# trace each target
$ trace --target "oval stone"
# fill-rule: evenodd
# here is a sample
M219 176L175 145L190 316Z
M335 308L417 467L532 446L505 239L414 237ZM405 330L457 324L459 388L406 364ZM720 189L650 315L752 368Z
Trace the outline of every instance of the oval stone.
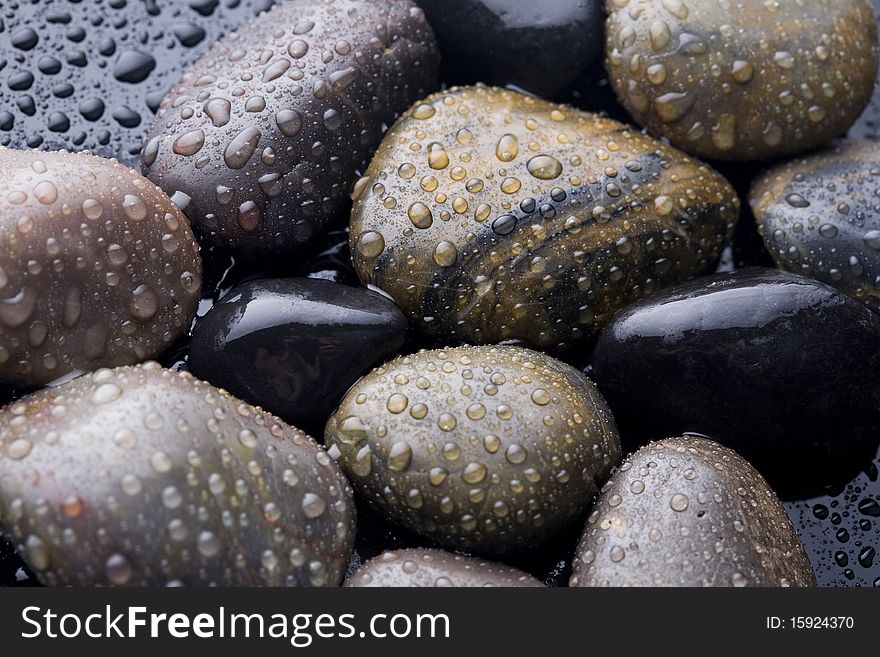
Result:
M376 292L317 279L273 279L242 283L216 304L199 322L193 332L188 364L195 375L273 413L298 426L315 426L321 429L347 389L374 366L396 354L406 341L407 321L392 300Z
M730 184L708 167L621 123L510 91L483 87L449 89L417 103L390 130L356 189L350 232L353 261L361 280L389 292L415 325L438 342L490 344L512 339L540 349L560 349L597 333L617 309L646 294L713 269L738 217L739 201Z
M18 151L0 147L0 316L0 380L29 387L105 366L129 365L157 356L189 329L200 296L202 267L198 246L184 214L157 186L123 165L83 153Z
M206 383L152 364L99 371L24 398L0 410L0 523L43 585L59 586L336 586L342 579L353 547L354 509L349 486L331 458L306 434Z
M654 442L628 457L604 488L590 516L576 552L570 585L588 587L602 586L767 587L807 587L816 585L812 567L782 504L758 472L736 453L712 441L691 437L677 437Z
M619 312L600 337L593 356L593 376L617 417L630 445L667 433L694 432L712 437L749 458L776 487L811 487L814 494L836 464L858 470L873 456L880 421L880 316L826 284L778 270L752 268L693 281L642 300Z
M878 64L878 39L874 13L866 0L812 0L800 2L722 2L699 0L610 1L606 35L606 64L618 98L635 119L657 137L666 137L677 147L703 158L738 161L761 160L808 151L841 135L856 121L872 96Z
M876 311L880 311L880 175L880 143L865 141L845 141L817 154L782 164L769 170L755 181L750 193L750 203L768 251L781 268L818 279L843 291Z
M142 171L171 195L180 191L190 199L185 211L199 231L244 259L284 255L322 233L348 212L350 187L380 141L383 131L405 108L436 86L439 58L434 37L422 11L409 0L366 1L362 0L291 0L278 5L238 31L230 33L190 68L163 101L143 147Z
M574 368L536 352L509 346L424 351L397 359L378 367L351 388L327 423L325 442L362 498L399 524L442 546L494 554L530 550L562 529L584 510L622 454L614 421L592 383Z

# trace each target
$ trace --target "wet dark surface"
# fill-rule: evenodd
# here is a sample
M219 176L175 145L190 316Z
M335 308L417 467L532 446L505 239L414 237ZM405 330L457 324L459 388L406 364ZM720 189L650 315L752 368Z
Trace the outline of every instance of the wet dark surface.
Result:
M195 62L221 36L275 4L277 0L14 0L0 3L0 120L0 144L17 148L88 150L105 157L114 157L137 169L138 152L161 99L186 66Z
M26 149L30 143L41 148L93 149L101 155L118 156L131 165L152 117L152 109L185 65L197 59L219 35L273 2L269 0L195 0L175 2L132 0L92 0L88 1L36 0L29 2L6 2L0 9L0 62L0 144ZM814 565L819 586L880 586L880 466L880 451L871 459L861 458L838 468L825 468L825 480L807 496L784 503ZM267 271L235 264L233 259L216 248L205 250L204 298L198 314L203 314L238 282L266 277L311 276L356 285L358 281L350 264L346 231L335 231L314 248L313 255L275 264ZM566 582L580 526L532 554L517 555L504 560L556 586ZM420 540L360 508L354 565L387 549L423 545ZM605 112L614 118L628 120L625 112L617 105L602 69L596 66L558 97L582 109ZM730 250L721 264L724 270L771 263L754 228L754 221L746 204ZM112 71L119 53L128 47L149 50L157 64L142 82L132 83L114 79ZM10 546L0 538L0 585L34 585L34 580ZM880 86L866 111L849 135L880 140ZM725 165L716 167L732 182L743 199L760 165ZM206 38L186 48L170 26L183 22L205 29ZM91 95L105 99L107 107L100 118L90 123L79 111L80 104ZM31 23L41 40L29 50L10 45L10 36ZM186 368L187 340L183 340L162 357L164 365ZM126 127L112 117L115 106L130 106L141 118L137 126ZM34 81L29 89L13 90L8 85L9 76L20 70L33 70ZM64 54L75 49L91 53L95 63L86 68L67 63ZM58 74L42 73L37 65L45 49L63 64ZM62 133L50 130L49 119L55 108L69 116L71 127ZM114 56L103 57L97 47L106 33L120 43ZM75 92L66 98L51 94L53 86L70 82ZM71 21L47 22L49 9L71 14ZM77 24L85 30L86 38L77 43L66 35ZM0 399L4 402L29 391L0 388ZM35 112L28 116L26 96L34 97ZM417 349L418 341L411 341L403 350ZM110 136L103 145L99 140L103 130ZM42 90L42 105L37 105L37 89ZM15 116L10 127L4 111ZM874 0L875 10L880 9L880 0ZM79 133L87 135L78 145Z
M416 0L425 12L437 36L440 47L445 54L442 75L453 84L471 84L478 82L500 85L511 83L527 91L546 97L553 97L580 75L586 67L598 59L604 44L603 31L604 17L601 0Z

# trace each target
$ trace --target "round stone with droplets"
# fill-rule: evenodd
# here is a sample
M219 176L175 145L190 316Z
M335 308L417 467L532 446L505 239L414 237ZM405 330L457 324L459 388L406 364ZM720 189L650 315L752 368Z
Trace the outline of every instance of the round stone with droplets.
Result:
M507 90L479 86L450 89L420 101L392 127L356 188L349 240L359 279L387 291L420 330L440 343L492 344L512 339L534 348L558 350L595 335L618 309L648 293L712 270L738 218L739 200L730 185L712 169L621 123Z
M542 583L529 574L505 565L434 549L414 548L385 552L369 561L356 570L345 582L345 587L423 587L432 588L455 587L543 587Z
M325 441L358 493L395 521L444 547L495 554L528 549L559 531L584 510L622 453L615 423L601 395L581 372L546 355L509 345L424 351L388 362L355 383L326 425Z
M104 366L128 365L157 356L189 329L200 297L202 268L198 246L184 213L156 185L119 163L85 154L12 150L0 147L0 368L0 380L19 385L38 385Z
M0 412L0 524L42 584L53 586L336 586L342 580L353 548L354 512L351 488L332 459L313 439L269 414L189 375L151 364L102 370L20 399Z
M409 0L290 0L277 5L240 30L230 33L188 70L163 101L142 149L142 171L170 194L181 192L189 199L185 211L205 237L244 258L286 255L324 232L348 210L351 185L380 141L384 130L406 107L436 86L439 56L433 34L422 11Z
M822 281L865 303L876 312L880 311L880 205L876 202L880 191L880 146L877 142L846 140L823 151L778 165L756 179L750 192L750 203L767 249L779 267Z
M878 60L877 28L871 5L865 0L808 0L796 2L757 0L605 0L609 13L606 36L606 66L618 98L637 122L684 151L710 159L739 161L760 160L807 151L835 139L856 121L872 95Z
M653 442L626 458L615 475L604 485L586 524L574 560L570 585L586 587L606 586L813 587L816 579L809 560L782 503L757 470L735 452L703 437L685 436Z

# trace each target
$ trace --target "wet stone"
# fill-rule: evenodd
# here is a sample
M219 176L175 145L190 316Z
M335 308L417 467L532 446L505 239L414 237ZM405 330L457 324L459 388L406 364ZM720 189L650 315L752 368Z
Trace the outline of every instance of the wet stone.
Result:
M396 354L406 339L407 327L406 320L390 299L376 292L324 280L302 279L271 279L243 283L235 288L215 305L198 323L193 333L189 355L189 365L194 374L250 402L261 406L298 426L321 428L347 389L374 366Z
M616 310L650 292L713 270L738 218L739 200L730 185L712 169L618 122L514 92L480 86L449 89L419 102L392 127L356 188L350 235L353 261L362 282L375 285L391 295L421 333L440 344L517 341L534 348L560 350L596 335Z
M121 164L82 153L19 151L0 147L0 302L0 381L26 386L43 384L101 367L132 364L157 356L188 331L200 297L202 266L198 246L184 214L157 186Z
M609 3L610 14L606 31L606 62L617 96L636 121L658 136L667 137L677 147L704 158L739 161L761 160L808 151L844 133L859 117L871 97L878 63L877 28L869 3L864 0L811 0L807 2L706 2L702 0L650 0L643 2L616 1Z
M806 587L815 585L815 578L809 560L782 505L761 475L735 452L706 439L681 436L652 443L628 457L604 488L588 519L575 556L570 586Z
M838 469L855 475L876 451L880 392L880 318L866 307L821 282L778 270L751 268L694 281L641 300L618 313L599 338L593 357L593 375L620 423L625 443L634 446L664 433L693 432L706 435L734 449L755 464L783 497L817 494Z
M572 367L538 353L509 345L425 351L391 361L372 371L352 387L326 425L325 440L362 499L404 527L441 546L490 554L525 552L563 530L584 509L621 455L615 423L592 383Z
M0 508L4 529L42 584L53 586L163 586L173 583L190 586L333 586L341 582L353 547L354 511L350 488L334 462L313 439L269 414L187 374L149 364L99 371L24 398L0 411ZM30 419L26 425L19 422L24 413Z
M867 305L875 311L880 311L880 183L880 145L876 141L843 141L820 153L779 165L762 174L751 187L750 200L766 248L780 267L825 282Z
M189 69L163 99L143 146L142 172L171 195L180 192L189 198L185 211L207 242L224 246L242 260L261 260L267 256L284 257L342 223L350 207L350 192L387 126L410 104L436 86L439 61L435 40L423 13L409 0L391 0L379 3L356 0L293 0L275 6L271 11L214 44L210 52ZM204 144L199 150L174 148L180 138L198 131L204 133ZM279 25L301 26L288 31L279 37Z
M446 82L464 84L480 82L502 86L513 85L544 97L553 97L583 73L597 58L601 49L604 17L601 0L458 0L452 3L445 0L418 0L437 36L443 58L443 77Z

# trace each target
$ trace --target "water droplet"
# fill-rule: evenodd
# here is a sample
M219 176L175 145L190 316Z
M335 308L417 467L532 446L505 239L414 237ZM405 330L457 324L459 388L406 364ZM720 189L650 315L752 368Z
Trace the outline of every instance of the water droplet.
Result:
M810 207L811 203L801 195L796 193L790 193L785 198L786 202L791 206L797 208L805 208Z
M408 216L413 225L421 229L427 229L433 224L433 217L429 208L423 203L419 202L415 202L408 208Z
M179 137L174 141L172 149L175 154L186 156L192 156L199 152L204 145L205 139L205 135L203 131L199 129L185 133Z
M241 169L246 165L254 153L261 138L261 132L257 129L253 127L247 127L232 139L225 150L224 159L228 167L232 169Z
M412 457L412 448L405 442L401 441L393 444L389 452L388 467L392 470L400 472L407 470L410 465Z
M670 506L674 511L681 512L687 509L689 504L689 500L687 496L683 494L678 493L678 494L673 495L670 501Z
M514 160L518 154L519 146L518 141L516 136L511 134L505 134L498 140L496 147L496 157L503 162L510 162Z
M325 511L326 507L326 503L323 498L316 494L312 493L306 493L303 498L302 505L303 511L307 518L314 519L320 517Z
M17 438L9 443L7 447L7 456L13 460L20 460L26 457L31 452L33 445L31 441L26 438Z
M562 172L562 164L554 157L547 155L539 155L530 159L527 164L527 169L532 176L541 180L551 180L560 176Z
M105 404L113 401L119 398L122 394L122 389L118 386L112 383L105 383L98 386L91 395L91 401L95 404Z
M428 163L430 168L436 170L440 170L444 169L448 166L450 161L447 153L443 145L437 142L432 142L428 147Z
M395 393L388 398L386 406L388 411L394 414L402 413L406 408L408 404L408 399L404 394Z
M217 537L213 532L205 530L199 533L197 540L197 549L202 555L209 558L217 555L221 548L221 543Z
M381 255L385 248L385 242L383 237L380 233L372 231L368 231L361 234L357 241L357 249L360 254L367 258L376 258Z
M449 267L455 263L458 253L456 246L452 243L447 241L440 241L435 247L433 254L434 262L441 267Z

